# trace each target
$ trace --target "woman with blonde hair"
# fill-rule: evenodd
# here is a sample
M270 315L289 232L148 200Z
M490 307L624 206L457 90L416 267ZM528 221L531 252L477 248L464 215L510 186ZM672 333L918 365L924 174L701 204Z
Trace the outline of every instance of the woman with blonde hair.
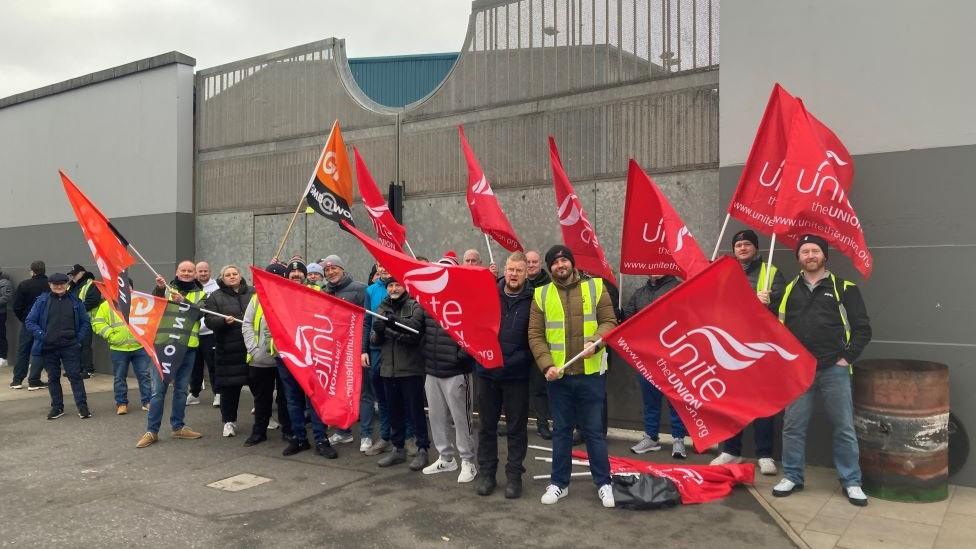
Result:
M241 326L242 320L253 292L241 275L240 270L236 265L228 265L221 269L217 289L206 299L205 308L232 318L224 318L214 315L206 315L205 320L206 325L213 330L215 338L215 390L220 396L220 405L224 437L236 436L238 408L242 387L248 383L247 352Z

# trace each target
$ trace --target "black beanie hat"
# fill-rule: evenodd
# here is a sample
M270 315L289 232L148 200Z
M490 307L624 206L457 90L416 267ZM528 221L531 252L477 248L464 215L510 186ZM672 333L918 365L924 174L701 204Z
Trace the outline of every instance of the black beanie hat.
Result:
M267 266L265 270L270 273L279 276L283 277L287 277L287 267L283 264L279 262L273 262Z
M575 259L572 251L567 247L563 245L553 245L547 252L545 256L546 268L551 271L552 264L554 263L557 258L565 258L570 261L575 269Z
M754 247L758 248L758 237L756 233L750 229L746 229L738 232L732 237L732 245L733 249L738 242L743 240L748 241L752 243Z
M824 238L810 234L805 234L798 240L796 248L796 255L798 258L800 248L805 244L814 244L821 248L825 259L828 259L828 244Z
M307 275L307 267L305 263L300 259L293 258L291 262L287 265L287 274L291 274L289 273L297 270L302 272L303 276Z

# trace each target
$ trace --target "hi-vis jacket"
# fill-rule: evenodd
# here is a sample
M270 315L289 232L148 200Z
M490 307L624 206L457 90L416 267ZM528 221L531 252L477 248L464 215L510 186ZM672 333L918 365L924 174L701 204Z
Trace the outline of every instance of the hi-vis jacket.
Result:
M103 300L91 318L91 323L93 332L106 340L109 345L110 350L130 352L138 350L143 347L133 336L125 320L114 312L109 305L107 300Z
M207 297L207 295L198 281L193 280L193 289L188 291L178 290L187 302L194 305L200 306ZM193 327L188 342L187 347L191 349L195 349L199 347L199 333L200 327L203 322L202 318L196 322ZM174 277L167 288L153 287L152 295L159 297L166 297L167 289L179 289L178 282Z
M574 271L566 285L554 281L535 289L533 302L531 306L528 333L529 344L538 367L544 372L550 367L560 366L583 350L584 342L594 341L616 327L616 318L609 294L605 289L603 280L595 278L581 280L578 272ZM578 361L564 370L567 375L603 373L606 350L603 349L587 359Z
M851 364L858 358L871 339L872 333L866 308L857 286L829 272L810 290L800 274L787 285L778 306L779 318L816 359L818 368L833 366L842 358Z
M255 367L273 367L277 365L274 359L276 355L273 341L260 302L254 293L247 307L243 317L242 332L246 349L248 353L248 363Z

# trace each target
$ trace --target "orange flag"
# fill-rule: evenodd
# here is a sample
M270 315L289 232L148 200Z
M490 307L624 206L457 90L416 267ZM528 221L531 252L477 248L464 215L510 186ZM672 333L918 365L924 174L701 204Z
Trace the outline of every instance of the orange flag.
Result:
M306 200L312 210L339 224L344 219L353 225L351 209L353 198L353 179L346 148L338 121L335 121L328 139L307 186L306 193Z

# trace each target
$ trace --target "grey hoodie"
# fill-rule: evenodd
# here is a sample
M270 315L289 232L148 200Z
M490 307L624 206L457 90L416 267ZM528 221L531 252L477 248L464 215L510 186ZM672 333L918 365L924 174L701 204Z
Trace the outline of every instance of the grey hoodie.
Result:
M249 364L254 367L268 368L276 366L275 355L270 352L271 337L266 320L262 315L256 335L254 327L254 320L259 304L255 294L247 306L243 319L242 330L245 346L250 357Z

